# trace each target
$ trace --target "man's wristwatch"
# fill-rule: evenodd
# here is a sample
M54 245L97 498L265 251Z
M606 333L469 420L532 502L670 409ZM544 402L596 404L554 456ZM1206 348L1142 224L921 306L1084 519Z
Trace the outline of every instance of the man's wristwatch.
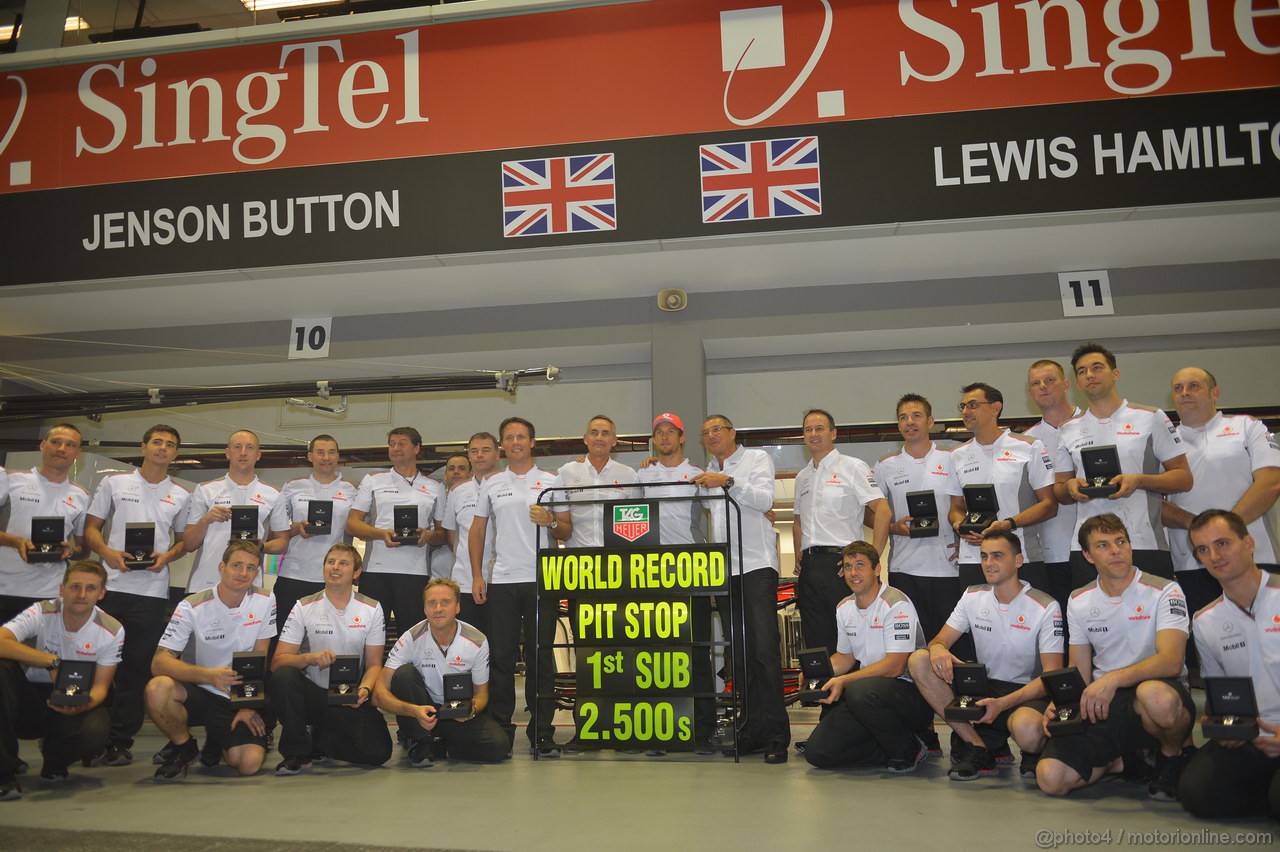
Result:
M551 521L547 526L547 529L554 530L558 528L558 520L553 517Z
M723 487L727 490L732 488L735 483L735 479L731 476L727 476L726 481Z
M61 660L59 655L55 654L52 660L45 668L49 671L53 671L60 667Z
M1018 525L1015 519L1012 516L1006 519L1010 526L1010 531L1014 531L1018 529Z

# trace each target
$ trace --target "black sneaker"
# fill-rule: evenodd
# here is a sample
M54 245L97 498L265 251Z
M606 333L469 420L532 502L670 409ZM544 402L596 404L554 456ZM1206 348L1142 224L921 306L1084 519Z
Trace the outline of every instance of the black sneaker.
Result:
M1161 753L1157 760L1157 766L1148 786L1148 794L1151 799L1164 802L1177 802L1177 788L1183 769L1197 749L1193 746L1187 746L1179 754L1172 756L1166 756Z
M933 757L938 757L942 755L942 750L939 737L935 728L931 724L929 727L921 731L917 735L926 747L927 755Z
M998 774L994 754L990 749L983 747L971 746L962 760L950 769L948 775L953 781L970 781L982 776L990 776Z
M158 765L162 765L167 762L172 755L176 747L170 740L162 749L153 755L152 760L153 764Z
M28 762L19 759L15 771L15 775L23 775L28 773L30 768Z
M188 766L200 756L200 749L194 738L190 738L184 743L180 745L171 744L173 748L165 763L156 770L154 778L157 782L173 782L181 780L186 776Z
M99 765L114 767L130 765L132 761L132 754L130 750L124 746L112 743L108 745L103 754L98 761Z
M885 768L889 772L895 774L905 774L914 773L918 767L928 756L928 747L917 737L916 747L912 756L895 758L888 761Z
M21 798L22 793L22 789L14 778L9 778L4 780L0 780L0 801L6 801L15 800Z
M536 750L537 754L540 759L559 759L562 755L561 749L553 743L541 745Z
M951 765L955 766L963 762L970 752L975 746L965 740L958 737L952 740L949 759Z
M807 745L807 740L801 740L794 743L794 749L797 754L804 755Z
M994 761L997 766L1014 765L1015 759L1007 741L992 751Z
M668 752L666 749L649 749L644 752L644 754L649 757L659 757L666 756Z
M289 776L296 775L309 768L312 764L312 760L295 757L287 757L278 764L275 770L276 776Z
M1036 775L1036 767L1041 757L1040 753L1022 751L1019 769L1019 773L1022 777L1027 778L1034 779Z
M199 754L199 761L201 765L206 768L212 768L218 766L222 759L221 749L211 740L207 740L204 747Z
M318 750L313 750L306 761L312 764L319 765L329 764L330 758L322 751Z
M54 766L46 762L42 768L40 775L40 779L43 784L54 786L60 785L66 783L69 778L69 773L67 767L63 766Z
M1146 754L1140 750L1125 752L1122 756L1122 767L1118 776L1124 781L1134 783L1148 783L1153 777L1155 773L1155 768ZM1161 755L1157 750L1156 755Z
M429 768L434 766L434 759L432 743L430 737L414 742L409 750L408 757L412 766L416 768Z

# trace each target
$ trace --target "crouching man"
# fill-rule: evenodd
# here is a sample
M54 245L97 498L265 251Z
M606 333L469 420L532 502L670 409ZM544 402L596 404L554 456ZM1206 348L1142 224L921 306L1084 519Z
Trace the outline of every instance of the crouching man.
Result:
M169 741L161 753L163 761L155 774L156 782L180 781L200 752L189 726L205 726L207 739L215 745L229 765L243 776L257 774L265 757L269 726L257 710L233 708L229 689L242 681L231 665L235 652L266 651L276 631L275 598L255 589L262 553L253 542L237 541L227 546L218 567L219 581L215 587L190 595L179 603L152 660L152 677L145 691L147 712ZM194 662L186 662L179 657L190 644Z
M424 591L426 619L401 635L388 658L375 687L375 701L380 709L395 714L402 733L412 742L408 756L414 768L432 767L436 755L436 742L454 759L497 763L509 756L510 741L502 728L485 710L489 695L489 644L483 633L458 618L461 592L453 579L439 578L430 581ZM439 710L444 704L445 676L470 674L473 693L467 715L461 718L440 719Z

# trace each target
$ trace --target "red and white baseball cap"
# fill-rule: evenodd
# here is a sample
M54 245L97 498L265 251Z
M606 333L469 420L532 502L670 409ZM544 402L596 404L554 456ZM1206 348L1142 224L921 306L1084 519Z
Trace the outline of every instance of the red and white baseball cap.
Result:
M664 422L669 423L677 428L683 434L684 428L681 419L675 414L668 412L664 412L655 417L652 424L651 431L655 430L659 424Z

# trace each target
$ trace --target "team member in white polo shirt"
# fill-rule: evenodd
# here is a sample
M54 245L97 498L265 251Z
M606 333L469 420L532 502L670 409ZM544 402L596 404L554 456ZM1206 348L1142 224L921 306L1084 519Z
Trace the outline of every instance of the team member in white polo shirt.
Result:
M822 686L831 693L820 702L831 706L831 711L823 715L807 742L804 756L812 766L823 768L882 766L894 774L913 773L929 752L916 733L930 724L933 712L911 680L907 668L910 655L925 644L913 603L897 590L880 583L880 553L866 541L855 541L844 548L840 572L852 594L842 601L837 611L839 643L831 662L835 676Z
M702 503L693 498L698 492L692 481L705 471L689 461L685 454L685 435L681 418L671 412L662 412L652 421L652 441L654 456L637 473L637 482L645 484L643 498L670 498L661 503L659 530L662 545L685 545L705 542ZM715 713L715 698L696 698L694 720L695 754L715 753L708 743L714 731ZM692 601L693 635L694 642L708 642L712 639L711 602L709 597L693 597ZM693 680L713 690L711 647L694 647ZM666 752L659 749L651 749L647 753L657 756Z
M1085 519L1106 513L1116 514L1131 533L1134 563L1145 572L1171 578L1174 572L1160 516L1159 496L1189 491L1194 482L1183 444L1169 418L1161 410L1131 404L1120 396L1116 384L1120 375L1114 354L1093 341L1077 348L1071 358L1078 387L1088 399L1088 411L1064 423L1059 430L1060 441L1054 463L1056 480L1055 495L1060 504L1077 504L1076 538L1070 559L1073 589L1091 582L1097 571L1082 553L1078 532ZM1079 490L1086 485L1081 451L1088 447L1115 445L1122 473L1111 481L1119 488L1110 498L1090 498Z
M488 641L482 632L457 618L461 593L451 578L431 580L424 593L427 618L399 637L376 684L376 699L380 708L397 716L398 724L413 743L408 754L413 767L432 767L436 755L433 741L439 741L451 759L497 763L507 757L510 741L502 728L488 712L490 652ZM444 675L470 673L473 692L470 715L463 719L438 719L437 710L444 701Z
M946 622L962 592L955 559L958 546L954 529L945 521L950 508L949 483L953 469L951 452L938 447L929 436L935 423L930 402L920 394L908 393L901 397L896 406L897 427L904 441L901 451L882 458L874 468L875 480L890 503L893 516L889 531L893 538L888 563L888 583L912 600L926 636L935 636ZM932 491L940 528L938 536L911 538L909 527L912 519L907 497L911 491ZM968 639L962 639L962 649L969 646Z
M636 471L612 458L611 454L617 443L616 427L612 419L602 414L597 414L589 420L583 439L588 452L584 459L567 462L558 469L559 485L563 487L581 487L585 490L560 493L570 507L573 531L566 543L567 547L603 547L604 529L602 506L599 502L585 503L580 501L623 499L636 494L638 490L611 486L628 485L636 481Z
M1050 459L1055 459L1060 441L1059 430L1063 423L1081 414L1080 409L1072 404L1068 398L1070 387L1063 367L1056 361L1045 359L1034 362L1028 370L1028 388L1031 398L1042 415L1041 420L1024 431L1024 436L1041 441ZM1040 550L1044 561L1049 591L1064 612L1072 589L1069 563L1076 518L1075 502L1068 504L1058 504L1057 515L1036 525L1028 534L1038 537Z
M471 465L468 454L464 451L451 454L446 458L442 476L446 494L444 502L444 513L447 518L449 497L457 486L474 480ZM457 560L454 548L453 537L449 535L449 528L445 525L446 542L431 548L429 561L431 579L451 577Z
M1255 544L1239 514L1222 510L1207 510L1192 519L1190 535L1197 556L1223 587L1224 595L1194 616L1193 627L1204 676L1251 677L1259 709L1259 735L1250 742L1211 740L1192 757L1182 774L1177 795L1184 808L1196 816L1217 819L1266 813L1280 820L1280 576L1263 572L1254 561Z
M555 665L551 644L555 634L558 605L555 601L538 602L536 576L536 552L540 541L543 546L568 539L572 532L571 513L536 503L543 492L559 484L556 476L534 465L535 428L524 418L508 417L500 426L501 447L507 459L506 469L489 477L481 486L469 534L468 547L472 573L472 593L476 603L489 603L492 678L490 712L513 746L516 731L511 719L516 708L515 672L523 627L526 671L525 686L526 707L536 708L536 727L532 720L526 730L531 749L541 757L556 758L561 754L553 739L554 698L538 698L538 693L550 697L554 687ZM494 559L490 580L483 577L485 542L491 522L494 531L493 546ZM537 647L536 678L532 664L533 648Z
M1184 682L1184 656L1189 623L1185 598L1176 582L1135 569L1127 530L1119 516L1107 513L1085 519L1078 534L1085 555L1097 569L1098 579L1073 592L1068 606L1069 636L1069 665L1077 668L1087 685L1081 697L1080 712L1090 724L1083 734L1050 738L1035 771L1040 790L1056 797L1098 782L1108 774L1121 773L1130 778L1150 777L1148 792L1153 799L1172 802L1181 770L1187 760L1194 704ZM1046 713L1046 720L1057 717L1052 703ZM1149 772L1143 751L1155 761Z
M958 408L973 437L952 452L955 476L951 484L952 506L949 519L957 530L966 513L963 487L969 485L994 485L998 507L998 517L985 530L960 537L959 572L961 584L967 586L983 583L983 574L979 549L984 533L1001 530L1014 532L1021 541L1025 563L1020 575L1034 587L1047 592L1048 585L1038 539L1026 531L1056 515L1057 507L1053 496L1054 477L1053 464L1041 442L1016 434L998 424L1004 404L1002 392L990 385L978 382L964 387Z
M276 775L295 775L311 765L313 755L318 754L357 764L375 766L385 763L391 755L392 745L386 722L370 700L381 669L386 634L382 607L376 600L353 591L353 582L360 576L361 555L349 543L333 543L324 557L325 590L299 599L285 620L271 664L272 680L268 697L282 728L279 749L283 759L276 768ZM338 656L359 656L362 660L362 675L356 689L355 705L329 705L326 697L331 678L328 670ZM314 735L308 733L308 725L315 727Z
M69 424L59 424L50 428L40 443L41 463L29 471L11 471L7 478L8 523L0 535L0 624L8 620L34 603L55 597L77 537L83 533L85 514L89 504L89 493L70 479L70 470L81 455L82 436L78 428ZM63 517L65 538L60 561L31 563L27 561L28 552L35 546L31 540L33 517L58 516Z
M888 529L893 514L869 467L859 459L841 454L835 447L837 434L833 416L823 409L811 409L802 417L802 434L812 460L797 473L795 480L795 510L792 531L796 562L798 607L805 647L825 647L829 654L835 651L837 636L835 617L836 606L846 597L847 588L839 573L842 548L850 542L861 539L865 515L869 510L873 514L872 545L882 553L888 541Z
M41 738L44 761L40 779L49 783L65 782L71 761L97 754L106 745L110 721L104 703L119 661L126 632L116 620L96 607L106 589L106 571L98 562L76 561L67 566L57 599L36 603L0 628L0 801L17 798L22 792L15 778L19 767L18 738ZM47 702L62 659L96 663L87 704L75 707L54 706Z
M442 526L445 493L442 484L419 472L416 461L423 441L414 427L396 427L388 432L388 456L393 468L364 476L348 518L346 531L368 542L361 591L383 603L385 613L394 615L396 630L402 631L422 620L422 591L429 577L426 547L446 541ZM417 540L415 544L400 544L395 541L394 510L395 506L416 506L418 511Z
M184 553L183 538L190 492L170 478L167 471L179 452L180 437L174 428L160 423L148 429L141 444L142 464L137 471L105 477L100 483L86 514L85 544L100 557L108 573L109 588L100 606L122 624L131 639L123 651L111 704L111 738L100 762L108 767L131 764L133 740L145 718L144 691L150 676L151 660L166 625L170 585L169 563ZM134 524L153 524L154 536L153 563L149 568L129 569L124 552L127 526ZM107 538L103 532L108 520L111 526Z
M146 687L146 703L149 716L170 742L162 751L164 761L153 776L159 782L180 781L200 752L189 726L205 726L206 736L240 775L257 774L266 754L267 723L257 710L235 710L230 703L229 688L241 679L230 666L234 652L266 651L276 631L275 603L270 594L255 590L262 554L253 542L239 541L228 544L219 565L219 582L215 587L190 595L178 604L151 663L154 676ZM190 644L192 662L180 658Z
M742 601L742 619L734 618L731 632L735 661L734 684L745 684L746 715L738 732L737 746L739 753L764 752L766 763L781 764L787 760L791 729L783 700L780 645L776 608L778 571L777 534L766 514L772 509L775 491L775 468L765 451L737 446L734 426L726 416L716 414L704 419L701 431L704 447L711 456L707 471L694 478L694 483L713 494L727 493L739 506L741 514L741 539L735 522L730 551L732 599ZM708 500L712 524L711 541L730 542L730 512L724 500Z
M985 715L975 722L947 721L961 739L958 750L953 741L951 779L965 781L997 773L995 752L1004 747L1011 733L1022 752L1021 775L1033 777L1045 740L1041 719L1049 701L1038 673L1063 667L1063 617L1055 599L1018 578L1023 563L1020 540L1011 531L999 530L984 535L981 547L982 564L987 583L968 587L947 623L924 650L914 652L909 661L909 670L921 693L940 716L953 699L954 662L964 662L949 650L962 635L971 632L976 648L975 661L985 665L992 695L976 702L985 708Z
M1247 415L1224 415L1216 408L1221 390L1212 374L1200 368L1190 367L1178 371L1172 378L1173 399L1180 418L1179 431L1195 482L1189 491L1173 495L1162 503L1162 519L1167 531L1177 579L1187 595L1190 612L1196 612L1221 594L1221 586L1195 557L1188 538L1187 528L1197 513L1210 509L1228 509L1243 518L1255 543L1255 563L1274 567L1277 562L1277 536L1269 513L1280 493L1280 448L1264 424Z
M236 506L257 506L257 534L263 553L281 554L288 545L287 522L284 505L276 488L260 481L256 474L256 465L261 457L258 436L250 430L238 430L230 435L225 453L228 463L228 472L224 477L201 484L195 489L189 503L187 525L183 538L185 550L188 554L200 549L187 584L187 592L195 592L212 587L219 581L219 567L221 555L229 542L231 533L231 507ZM281 531L273 535L268 535L272 531Z
M298 599L325 589L324 560L332 544L352 542L345 523L356 496L356 487L344 479L339 469L340 451L337 440L328 435L318 435L308 443L307 459L313 467L310 476L288 481L281 491L288 537L287 549L283 554L272 590L281 618L287 617ZM310 505L312 501L329 501L333 509L329 531L312 534L307 532Z
M646 498L691 498L698 492L692 481L705 470L689 461L685 454L685 435L681 418L672 413L664 412L655 417L652 424L652 439L655 457L637 472L637 482L646 484L643 493ZM660 540L663 545L700 543L705 540L701 503L695 499L676 499L662 503L660 522Z
M498 462L498 441L490 432L478 432L471 436L467 445L467 456L471 465L471 477L453 487L448 494L443 525L447 532L455 561L451 577L459 586L462 596L460 603L462 620L484 632L488 629L488 605L477 602L473 594L469 537L481 485L494 471ZM491 571L493 556L493 526L486 530L481 564L486 574Z

